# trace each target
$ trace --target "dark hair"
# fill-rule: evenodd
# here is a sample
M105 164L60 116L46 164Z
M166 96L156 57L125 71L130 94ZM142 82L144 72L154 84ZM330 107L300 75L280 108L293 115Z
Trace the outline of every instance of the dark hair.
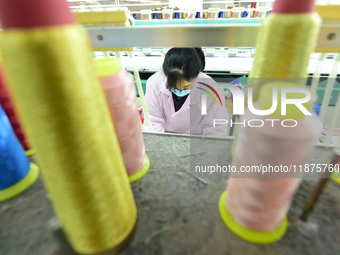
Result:
M204 54L201 48L171 48L167 53L164 60L163 66L163 70L167 78L167 87L168 89L172 88L176 88L178 81L185 79L186 81L190 81L198 76L199 72L203 70L205 65Z
M201 61L202 67L201 71L203 71L205 67L205 56L203 51L202 48L194 48L199 57Z

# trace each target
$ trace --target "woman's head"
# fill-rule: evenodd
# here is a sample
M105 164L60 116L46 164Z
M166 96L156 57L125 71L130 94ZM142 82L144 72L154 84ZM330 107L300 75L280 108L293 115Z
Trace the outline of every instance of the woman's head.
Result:
M201 71L204 69L205 63L204 54L201 48L171 48L167 53L164 60L163 66L163 70L167 78L167 85L168 89L175 88L182 90L191 88L194 85L193 82Z

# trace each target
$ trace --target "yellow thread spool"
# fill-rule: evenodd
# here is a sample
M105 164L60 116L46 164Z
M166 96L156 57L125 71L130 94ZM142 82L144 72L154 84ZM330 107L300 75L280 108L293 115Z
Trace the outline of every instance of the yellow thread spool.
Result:
M265 18L261 26L258 36L256 46L256 51L252 69L249 76L249 86L254 88L253 93L254 102L257 100L260 87L263 85L263 80L258 78L299 78L301 83L307 75L309 59L315 47L321 21L321 19L317 13L299 14L284 14L272 13Z
M332 174L331 175L332 180L339 185L340 185L340 170L339 166L340 164L340 160L334 168L334 170Z
M305 79L307 76L309 58L315 47L321 23L321 18L317 13L295 14L270 13L264 20L261 25L256 44L256 51L252 68L249 76L248 87L253 87L253 101L257 101L260 89L263 84L285 78L290 80L284 80L290 82L298 83L303 87L305 84ZM231 149L234 156L235 147L238 139L239 125L235 130L235 139Z
M3 32L1 44L5 66L8 73L10 86L13 93L23 120L36 150L37 159L42 170L43 178L58 217L63 228L71 243L77 252L89 254L102 252L115 247L124 241L134 228L136 217L136 208L116 136L115 136L103 93L96 75L90 55L87 36L81 27L74 25L59 27L29 30L10 30Z

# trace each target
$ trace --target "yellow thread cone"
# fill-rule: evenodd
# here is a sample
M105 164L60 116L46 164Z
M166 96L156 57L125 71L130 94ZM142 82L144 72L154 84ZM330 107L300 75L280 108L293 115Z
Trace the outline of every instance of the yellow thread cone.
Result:
M249 87L254 87L254 101L256 101L258 96L259 90L263 83L264 79L254 79L258 78L300 78L302 83L307 75L309 59L311 54L315 50L316 41L321 23L321 19L317 13L309 14L283 14L271 13L262 23L258 36L256 46L256 53L254 59L253 66L249 76Z
M249 75L248 87L253 87L253 101L257 101L261 86L266 83L279 80L297 83L304 87L305 83L305 79L307 75L309 59L312 52L314 51L321 23L321 18L317 13L295 14L286 14L272 13L264 19L261 25L256 44L256 55L255 53L252 69ZM238 139L239 125L235 127L235 137L232 149L233 156L234 155L236 143Z
M135 205L116 136L112 131L113 127L101 88L93 67L86 35L79 26L69 26L30 30L11 30L3 32L1 45L4 61L9 77L9 82L20 112L36 150L36 155L42 170L43 178L59 220L76 252L90 254L105 251L117 246L131 233L136 221L136 209Z

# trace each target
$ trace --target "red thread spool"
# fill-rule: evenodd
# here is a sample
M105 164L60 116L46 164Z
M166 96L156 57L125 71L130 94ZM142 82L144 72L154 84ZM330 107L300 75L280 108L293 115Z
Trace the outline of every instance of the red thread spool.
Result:
M7 116L16 135L21 144L25 151L31 150L30 149L30 147L25 135L20 121L15 108L14 102L10 93L8 89L6 80L2 65L0 62L0 103Z

